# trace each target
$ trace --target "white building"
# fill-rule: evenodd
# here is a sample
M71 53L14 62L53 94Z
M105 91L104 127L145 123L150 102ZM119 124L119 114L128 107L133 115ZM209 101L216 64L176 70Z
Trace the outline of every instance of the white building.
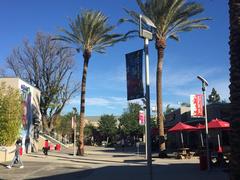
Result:
M23 144L26 137L34 138L34 135L38 129L41 123L40 102L40 97L41 93L40 90L32 86L19 78L14 77L2 77L4 78L0 78L0 84L5 83L6 85L19 90L21 94L22 98L22 102L24 110L24 113L22 118L22 122L21 135L23 139Z

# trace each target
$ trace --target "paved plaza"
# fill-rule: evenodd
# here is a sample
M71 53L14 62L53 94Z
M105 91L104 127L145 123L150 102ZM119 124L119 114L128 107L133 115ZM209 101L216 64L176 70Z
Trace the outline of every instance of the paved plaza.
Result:
M116 151L112 148L94 147L86 147L86 156L82 157L73 157L70 149L59 152L54 151L50 152L48 156L46 156L41 152L25 155L22 158L25 167L22 170L17 167L12 167L12 169L7 169L6 166L11 162L2 163L0 167L0 179L29 179L58 180L65 179L100 180L102 179L107 180L131 180L135 179L140 180L146 180L150 179L149 172L145 165L144 155L138 155L133 152L124 152ZM209 171L199 171L199 160L195 158L189 160L163 159L153 158L152 176L152 180L160 180L158 179L167 180L203 180L227 180L227 174L221 169L216 168Z

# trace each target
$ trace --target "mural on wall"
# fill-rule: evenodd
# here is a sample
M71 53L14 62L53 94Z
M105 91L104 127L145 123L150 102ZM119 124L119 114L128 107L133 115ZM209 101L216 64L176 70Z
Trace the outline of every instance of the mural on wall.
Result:
M23 110L22 125L24 132L25 130L27 134L29 133L29 129L31 124L32 124L32 116L31 99L32 94L31 96L31 94L30 87L26 87L28 86L22 84L21 87L21 92L23 108Z

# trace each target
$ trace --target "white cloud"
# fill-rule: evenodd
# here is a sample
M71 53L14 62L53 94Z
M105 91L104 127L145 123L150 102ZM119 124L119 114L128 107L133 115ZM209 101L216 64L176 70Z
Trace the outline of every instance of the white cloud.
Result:
M86 105L89 106L97 106L106 107L111 109L115 109L115 107L119 106L123 107L121 106L126 106L127 102L126 98L118 97L109 97L105 98L101 97L94 97L92 98L86 98ZM71 105L75 105L80 103L80 97L78 97L78 98L70 100L68 104Z

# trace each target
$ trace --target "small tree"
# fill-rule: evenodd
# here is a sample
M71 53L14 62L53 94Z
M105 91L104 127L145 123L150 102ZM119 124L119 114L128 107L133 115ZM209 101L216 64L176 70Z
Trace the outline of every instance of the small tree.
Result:
M19 135L21 123L23 108L22 110L21 97L19 91L7 86L3 83L0 86L0 145L4 145L9 146L7 145L12 145Z
M99 129L100 133L102 133L107 139L107 143L108 145L109 139L110 138L111 141L113 139L109 137L112 137L114 137L116 135L117 129L117 121L113 115L102 115L99 122Z
M66 135L66 134L70 135L74 132L71 131L73 131L71 125L71 121L72 115L73 114L69 113L63 116L58 116L58 119L54 125L55 129L58 134Z
M129 103L128 106L127 110L123 113L119 119L120 123L121 124L119 124L124 135L126 136L130 135L131 136L136 136L142 134L143 134L143 126L140 126L138 121L139 111L142 110L142 106L136 103Z
M84 130L84 134L86 138L88 138L94 135L94 131L96 131L96 128L93 124L89 123L85 125Z
M214 88L212 88L212 92L211 93L208 97L207 101L209 104L220 103L220 96Z

